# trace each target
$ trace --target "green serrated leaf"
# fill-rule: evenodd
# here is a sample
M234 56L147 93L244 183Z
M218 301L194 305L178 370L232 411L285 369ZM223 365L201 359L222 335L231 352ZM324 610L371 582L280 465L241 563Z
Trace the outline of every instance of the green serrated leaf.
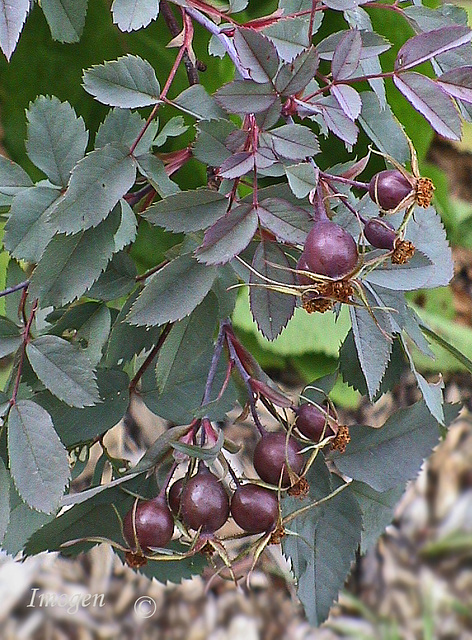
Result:
M154 225L163 227L168 230L176 232L190 232L208 228L221 217L225 214L228 204L227 198L223 194L207 189L198 189L194 191L184 191L168 197L151 206L143 213L143 217Z
M57 336L41 336L28 343L26 353L33 370L49 391L70 406L80 407L91 406L100 401L95 375L90 362L83 352L70 343Z
M9 61L16 47L23 25L28 13L30 6L29 0L17 0L13 3L6 0L0 0L0 46L8 61Z
M56 432L50 415L40 406L29 400L20 400L11 408L8 425L8 450L11 474L17 489L22 498L33 508L46 513L52 513L57 508L69 478L69 467L67 453Z
M216 268L200 264L191 256L187 254L175 259L161 269L148 280L142 292L132 307L126 319L130 324L152 326L180 320L189 314L204 298L209 291L217 274Z
M18 349L22 342L21 329L13 322L5 317L0 317L0 358L13 353Z
M175 182L171 180L165 169L165 166L161 159L150 153L146 153L137 157L136 159L140 173L147 178L149 182L154 188L161 198L165 198L179 192L180 188Z
M374 490L365 483L354 480L350 485L351 490L359 505L362 512L363 529L361 539L361 553L365 554L369 549L373 547L379 537L391 522L394 515L394 510L405 490L405 485L402 483L385 492L378 492Z
M204 87L200 83L187 88L171 102L181 110L201 120L211 120L224 118L225 114L213 97L209 95Z
M87 9L88 0L41 0L41 7L43 11L54 39L66 43L73 43L79 41L84 28Z
M72 172L68 188L64 195L57 203L50 214L49 220L51 224L57 231L72 234L96 226L102 222L123 196L133 186L136 176L136 167L127 147L109 144L90 153L77 164Z
M334 460L340 471L356 480L366 483L376 491L382 492L387 491L413 478L418 473L424 458L428 456L439 439L439 425L426 406L423 400L409 407L399 410L392 415L380 429L357 425L350 427L351 440L343 454L333 452L330 457ZM446 405L445 409L446 423L451 422L457 415L460 408L456 405Z
M160 88L155 72L150 63L137 56L127 55L116 60L92 67L84 72L83 83L84 89L102 103L123 108L135 108L147 106L159 102Z
M17 164L11 160L1 155L0 156L0 194L8 196L14 195L26 188L34 185L27 173Z
M10 476L1 457L0 458L0 544L3 540L10 520Z
M109 111L105 119L98 129L95 141L95 148L97 149L112 143L131 147L144 128L145 120L136 112L130 110L117 107ZM152 121L136 146L134 153L135 157L149 151L153 143L153 139L157 132L158 126L158 121Z
M41 306L45 307L50 305L59 306L70 302L81 296L98 278L105 269L115 250L114 237L120 223L120 214L119 207L98 226L70 236L60 234L55 236L47 246L32 276L29 291L32 299L38 298Z
M55 427L63 443L68 447L89 441L96 437L105 433L119 422L126 412L129 402L128 386L129 378L124 372L118 369L97 369L97 380L101 403L81 409L70 407L48 392L40 392L34 399L51 414Z
M135 264L126 252L116 253L107 268L87 292L88 297L106 301L115 300L130 293L135 288L137 272Z
M199 122L197 126L198 135L193 148L193 154L195 158L211 166L220 166L231 154L224 144L227 138L232 132L236 130L236 126L229 120L221 119L208 122L204 121Z
M5 227L4 244L6 249L17 259L37 263L54 234L53 226L46 224L53 206L61 195L60 190L47 187L34 186L23 190L14 197L10 211L10 215Z
M294 296L272 290L264 286L265 281L251 273L250 301L251 311L260 331L269 340L274 340L283 330L293 315L296 301ZM290 262L284 253L277 244L262 240L255 252L252 264L254 270L269 279L288 285L295 284L295 276L290 269Z
M146 27L149 23L157 18L159 11L159 0L114 0L112 6L113 21L121 31L128 32L137 30Z
M310 163L300 163L295 165L291 165L285 168L285 173L286 173L289 185L294 195L298 198L303 199L317 186L319 171Z
M28 125L26 147L28 156L35 165L43 171L54 185L65 187L69 181L70 174L74 167L84 156L88 140L88 136L83 119L77 116L73 108L66 102L61 102L55 97L40 96L30 106L27 112Z

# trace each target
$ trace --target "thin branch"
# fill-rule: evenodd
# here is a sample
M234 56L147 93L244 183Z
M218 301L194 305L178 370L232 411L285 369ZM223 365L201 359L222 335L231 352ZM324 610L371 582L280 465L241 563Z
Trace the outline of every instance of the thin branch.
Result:
M169 322L166 325L159 337L159 338L156 344L152 349L139 369L131 381L129 385L129 389L130 395L134 392L136 392L136 388L141 378L152 362L153 360L160 350L166 339L174 323Z
M162 13L168 29L172 36L175 37L182 31L173 12L166 0L161 0L160 5L160 12ZM186 69L189 85L199 84L199 77L197 68L192 62L187 51L186 50L183 56L183 61Z
M199 11L195 9L188 7L185 12L193 19L200 24L212 34L216 36L220 41L239 73L243 79L249 79L250 76L247 70L242 65L240 61L235 47L233 43L215 23Z
M15 405L20 383L25 355L26 347L28 343L31 326L33 322L38 306L38 299L34 300L31 312L23 332L23 339L17 373L11 399L10 400L10 406Z
M0 291L0 297L3 297L10 294L20 290L25 289L28 287L30 281L28 280L13 286L7 288L2 291Z

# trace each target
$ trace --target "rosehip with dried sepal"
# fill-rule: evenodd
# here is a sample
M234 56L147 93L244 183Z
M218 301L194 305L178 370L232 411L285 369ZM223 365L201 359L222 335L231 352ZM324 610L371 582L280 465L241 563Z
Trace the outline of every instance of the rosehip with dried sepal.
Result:
M143 553L149 553L152 548L166 547L172 538L174 527L174 520L171 512L163 496L159 496L151 500L139 502L134 512L134 506L128 512L125 517L123 523L123 531L124 537L132 551L137 551L136 539Z
M279 513L278 501L276 492L270 490L255 484L246 484L238 487L231 499L231 513L235 521L242 529L248 533L254 534L268 532L272 531L277 524Z
M392 225L384 219L376 217L368 220L364 226L364 234L368 242L375 248L393 250L396 237L396 231Z
M329 220L322 220L315 223L307 236L302 254L304 262L308 268L306 270L316 274L323 275L335 279L342 278L350 274L356 267L358 260L358 249L353 237L339 225Z
M300 432L311 441L317 443L321 440L323 433L325 438L335 435L335 433L327 421L327 416L317 407L309 403L303 403L296 410L296 420L295 425Z
M203 533L212 533L219 529L227 521L229 514L229 500L226 490L216 476L212 474L204 463L200 462L198 472L188 480L182 491L180 501L181 516L184 523L188 528L195 530L201 529Z
M382 171L374 175L370 181L368 190L371 198L379 207L382 211L387 212L393 211L400 207L405 201L405 208L408 204L408 199L414 192L414 182L410 181L403 173L396 169Z
M254 451L253 463L256 471L262 480L270 484L278 486L282 474L281 487L287 487L291 485L290 476L287 467L287 460L292 471L296 474L300 473L304 465L303 457L300 452L301 448L297 441L290 436L287 443L287 434L284 432L272 432L264 434L257 444Z

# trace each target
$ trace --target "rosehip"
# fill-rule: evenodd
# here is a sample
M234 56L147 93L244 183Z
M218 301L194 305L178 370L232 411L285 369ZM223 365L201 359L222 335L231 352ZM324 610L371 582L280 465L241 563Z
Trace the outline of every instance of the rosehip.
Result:
M238 487L232 497L231 504L231 513L236 523L244 530L249 533L261 533L274 530L279 515L277 495L275 492L254 484L247 484Z
M366 223L364 227L364 234L368 242L374 247L382 249L393 249L396 236L395 229L390 223L383 219L379 218L371 218Z
M404 175L399 171L395 169L393 170L385 170L378 173L373 176L369 184L369 194L372 200L384 211L390 211L395 209L413 190L412 185Z
M135 527L137 540L142 551L149 552L151 548L160 547L164 547L169 543L172 538L174 527L174 520L172 514L167 505L164 498L160 496L151 500L138 503L135 514ZM136 551L136 544L133 526L133 507L126 515L123 522L123 532L126 540L132 550Z
M198 472L188 480L181 494L181 513L184 524L191 529L198 530L201 526L203 533L211 533L223 526L229 515L229 501L227 493L223 486L204 464L200 463Z
M324 436L327 437L334 435L334 432L328 423L325 430L326 415L322 411L312 404L304 403L297 408L296 412L297 416L295 425L302 434L310 440L315 443L319 442L324 430Z
M352 236L335 222L324 220L315 223L307 237L302 255L306 264L307 270L313 273L327 276L331 278L342 278L351 272L356 266L358 259L357 245Z
M307 263L304 253L302 253L297 263L296 268L297 270L306 271L310 272L310 269ZM306 275L302 274L296 274L298 284L306 286L315 284L313 280Z
M183 488L184 478L180 478L180 479L173 483L170 488L168 494L168 503L171 510L174 515L177 516L180 510L181 496Z
M283 468L282 481L281 486L286 487L290 485L290 479L286 463L287 458L292 471L298 474L302 470L304 463L302 455L300 453L301 448L295 439L290 437L286 448L286 432L272 432L266 434L260 439L255 448L253 462L256 471L262 480L270 484L278 485Z

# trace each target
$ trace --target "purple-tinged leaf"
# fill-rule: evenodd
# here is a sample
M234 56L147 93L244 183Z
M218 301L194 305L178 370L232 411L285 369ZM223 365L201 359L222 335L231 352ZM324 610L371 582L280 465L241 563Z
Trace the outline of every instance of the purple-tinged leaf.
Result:
M292 160L301 160L309 156L319 153L320 150L317 137L308 127L296 124L289 124L277 128L265 133L262 133L260 137L266 145L271 145L275 153L279 156Z
M222 164L219 171L219 176L223 178L232 179L243 176L244 175L253 169L254 163L254 155L250 152L240 152L231 156L226 160Z
M260 146L255 154L255 161L257 169L266 169L278 162L278 160L274 153L273 149L267 146Z
M387 40L375 32L364 29L359 29L358 32L360 34L362 46L359 57L360 61L375 57L388 50L392 46ZM332 34L323 40L317 45L316 50L322 60L332 60L335 51L340 41L345 35L347 31L341 31Z
M420 34L409 39L399 50L395 64L395 70L404 70L409 69L445 52L449 51L469 42L472 38L472 31L467 27L458 25L456 26L449 26Z
M398 89L407 99L417 111L423 115L437 133L448 139L459 140L461 136L461 122L459 114L451 98L431 79L416 72L407 72L393 78L394 83Z
M304 51L292 61L282 66L275 80L275 86L278 92L283 95L293 95L298 93L303 90L314 77L319 65L319 57L314 47L310 47L307 51Z
M313 225L313 220L306 210L280 198L266 198L260 204L258 208L258 213L260 221L264 227L273 233L279 240L294 244L304 245L308 233L311 229Z
M257 230L258 222L258 218L257 213L251 204L243 204L233 208L206 231L202 245L196 252L198 261L208 264L223 264L228 262L246 248Z
M216 102L229 113L238 113L243 114L254 113L258 113L270 108L278 99L277 94L270 83L259 84L250 80L244 80L242 81L235 81L225 85L218 90L214 95Z
M271 80L277 72L278 66L278 58L277 51L273 43L262 34L253 29L245 28L240 28L235 31L234 44L239 58L243 67L247 69L252 79L258 83L265 83Z
M366 167L368 163L370 158L370 154L368 154L363 158L362 158L350 167L344 171L340 175L343 177L350 179L354 179L362 173Z
M360 32L354 28L345 32L339 41L334 52L331 65L333 79L338 80L349 78L357 68L360 60L360 56L362 48L362 40Z
M333 85L331 89L331 93L334 97L345 114L350 120L355 121L361 112L362 107L362 103L360 95L354 88L349 85L343 84Z
M30 6L30 0L16 0L12 2L8 0L0 0L0 46L8 61L9 61L16 47L22 28L27 16Z
M290 188L295 196L300 199L304 198L318 185L319 169L315 167L309 162L292 165L284 168L287 176Z
M294 296L268 289L264 280L251 273L250 280L251 285L263 285L250 287L250 305L252 314L261 333L269 340L273 340L279 335L294 313L296 300ZM290 269L290 264L284 253L275 243L262 240L254 255L252 266L255 270L266 278L276 281L282 285L295 284L295 278L293 273Z
M463 100L466 102L472 103L472 65L451 70L443 74L437 79L437 83L442 89L455 98Z
M327 96L320 99L315 103L310 103L304 102L302 107L314 114L320 114L327 128L351 147L356 143L358 134L358 127L348 118L339 105L336 99L332 96Z

